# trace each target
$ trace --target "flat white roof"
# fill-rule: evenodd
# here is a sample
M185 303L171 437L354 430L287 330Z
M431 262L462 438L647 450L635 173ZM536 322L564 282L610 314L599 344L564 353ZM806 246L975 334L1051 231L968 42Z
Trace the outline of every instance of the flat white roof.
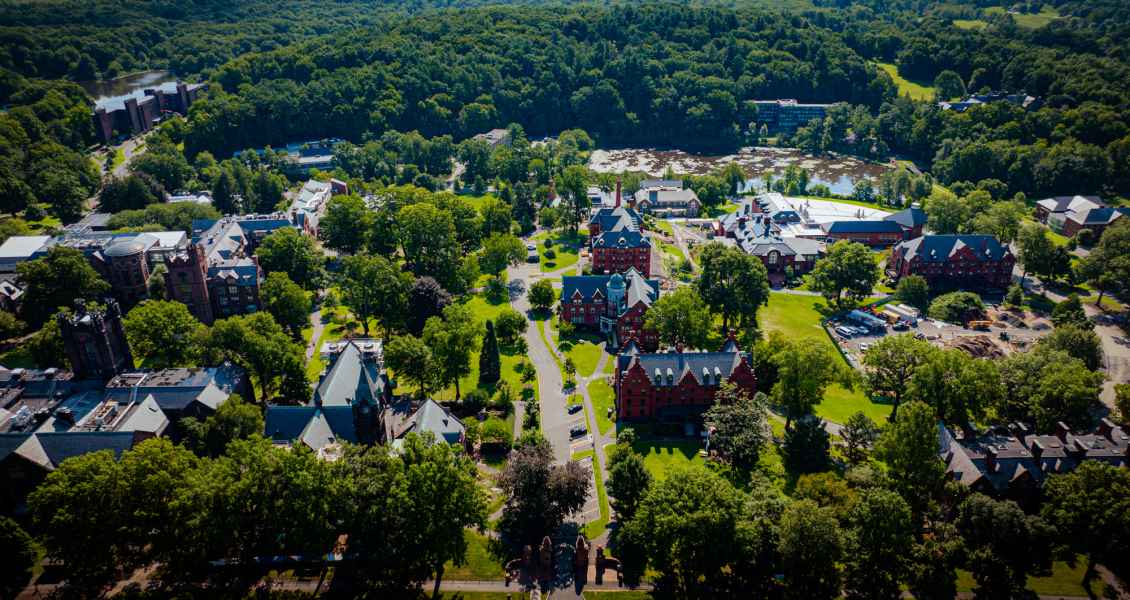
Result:
M0 259L7 258L28 258L37 251L41 249L47 241L52 238L49 236L12 236L0 246Z
M164 231L162 232L148 232L149 234L158 238L160 248L166 248L175 247L186 241L187 243L187 234L183 231Z

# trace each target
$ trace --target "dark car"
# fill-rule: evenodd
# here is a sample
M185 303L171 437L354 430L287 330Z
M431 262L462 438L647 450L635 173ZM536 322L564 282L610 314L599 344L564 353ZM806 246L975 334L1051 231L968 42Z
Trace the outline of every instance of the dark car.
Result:
M587 432L587 428L583 425L576 425L570 429L570 436L573 438L584 436Z
M583 406L580 404L570 404L567 409L569 414L574 414L582 410Z

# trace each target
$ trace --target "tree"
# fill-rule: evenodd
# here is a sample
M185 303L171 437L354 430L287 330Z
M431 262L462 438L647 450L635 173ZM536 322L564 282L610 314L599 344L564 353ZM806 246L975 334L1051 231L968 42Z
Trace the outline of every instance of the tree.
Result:
M1123 423L1130 422L1130 384L1114 384L1115 396L1115 405L1121 418Z
M570 461L562 465L553 465L553 450L545 440L537 444L520 446L512 454L497 483L507 496L498 528L504 539L515 549L527 544L536 546L544 536L553 534L567 516L579 509L585 504L593 474L578 463Z
M224 168L220 170L220 174L213 184L212 191L213 204L222 214L237 214L241 211L236 199L237 192L236 183L229 169Z
M915 543L909 557L908 587L917 600L952 600L957 595L957 568L962 565L964 552L963 540L951 523L934 523L932 535L924 537Z
M165 188L146 174L130 174L123 178L111 177L103 187L99 195L99 208L104 211L112 213L124 210L142 209L151 204L164 202Z
M1047 523L1055 528L1058 539L1065 540L1072 551L1087 556L1087 571L1084 576L1084 586L1093 578L1096 563L1101 563L1110 566L1117 572L1123 571L1129 564L1124 550L1130 542L1130 471L1097 461L1085 461L1070 473L1049 476L1044 487L1045 502L1041 514Z
M966 431L971 431L971 420L983 418L988 407L997 406L1006 394L996 362L971 357L961 349L936 349L929 353L915 370L907 387L907 398L927 403L934 409L936 416L946 422L960 426Z
M588 213L590 201L587 194L588 182L588 170L584 166L572 165L565 168L557 177L557 190L568 203L568 209L563 214L566 226L570 228L573 233L577 232L580 222Z
M931 318L951 323L963 323L980 315L983 310L983 304L979 296L973 292L957 291L938 296L930 303L928 314Z
M732 317L740 316L743 323L756 324L756 313L760 306L767 303L769 298L769 285L767 271L759 259L732 246L726 246L720 243L711 243L704 246L698 260L702 272L695 284L700 295L713 312L721 315L723 319L723 331L728 330Z
M5 549L5 559L0 566L0 596L7 598L15 598L26 586L31 577L32 569L37 559L37 553L33 545L33 538L24 531L17 522L3 515L0 519L0 547Z
M843 556L844 543L839 525L830 509L819 507L809 499L792 503L785 511L780 521L780 543L779 548L786 582L785 597L791 600L817 600L837 598L841 592L841 580L837 564Z
M897 416L898 407L905 397L916 369L930 358L936 350L929 342L917 339L909 334L884 336L863 354L863 364L867 368L863 375L870 393L889 397L892 401L891 421Z
M939 188L934 190L926 201L925 208L928 219L927 223L930 229L939 234L955 234L961 232L970 219L970 205L955 194L947 190Z
M30 355L37 366L44 369L64 364L67 360L59 326L56 320L50 319L37 333L30 335L25 344Z
M486 325L486 331L479 358L479 386L489 386L498 383L501 376L501 366L498 343L493 322L487 320Z
M26 331L27 325L10 312L4 311L0 311L0 338L5 340L21 334Z
M93 268L90 263L80 251L64 246L53 246L43 258L21 263L16 266L17 274L26 285L21 303L24 318L35 327L41 325L61 308L71 308L77 300L93 300L110 291L110 286Z
M495 321L495 330L500 342L505 345L511 345L516 344L521 337L526 331L528 327L528 322L525 316L518 312L510 308L505 308L499 314Z
M811 415L797 419L793 427L786 429L782 452L786 469L792 473L812 473L826 470L830 463L830 437L824 426L823 419Z
M540 279L532 284L529 289L528 294L529 301L532 307L536 310L547 312L551 309L557 298L557 294L553 288L552 283L547 279Z
M1004 300L1004 304L1009 307L1019 308L1023 306L1024 300L1024 295L1023 288L1018 284L1013 284L1009 287Z
M847 298L856 303L870 295L879 278L879 272L872 254L868 248L862 244L841 239L830 247L827 256L817 262L811 273L813 289L817 290L831 303L843 308L843 296L846 292Z
M780 346L774 349L771 360L776 369L777 377L769 395L773 403L785 408L787 430L793 420L811 412L814 406L823 400L825 389L834 382L850 384L850 374L839 357L834 355L825 345L790 339L781 341Z
M96 596L116 579L117 570L127 557L126 549L115 538L107 539L106 514L123 515L123 480L121 467L111 450L104 450L76 456L62 462L28 497L28 506L34 526L49 557L68 565L64 575L67 585L90 596Z
M524 244L515 235L494 233L484 240L482 253L479 259L480 266L487 273L497 276L505 270L508 266L517 264L526 257L526 250Z
M845 444L845 454L849 462L857 464L865 460L870 450L879 437L881 431L874 421L861 411L853 414L844 425L841 434Z
M1018 249L1017 259L1023 268L1021 284L1029 272L1039 275L1047 274L1054 271L1054 265L1055 245L1047 234L1047 230L1039 224L1027 223L1020 228L1016 241Z
M431 350L438 376L441 382L447 385L454 385L457 402L460 397L459 379L470 374L471 354L477 349L483 326L465 304L451 304L444 309L442 318L434 317L428 319L423 332L423 340Z
M402 207L397 214L400 244L409 270L418 277L431 276L447 289L453 289L462 285L458 280L461 257L465 251L456 235L456 229L451 211L442 210L429 203L418 203Z
M299 233L295 228L285 227L274 231L265 237L259 245L255 252L261 266L267 273L278 272L285 273L291 280L307 290L314 290L320 287L324 274L323 257L311 238Z
M363 254L346 257L343 261L342 275L340 281L342 301L361 321L365 336L369 336L369 321L374 318L384 327L386 336L390 336L393 329L399 327L405 319L409 291L414 282L411 275L402 271L398 265L381 256Z
M711 433L709 438L712 446L717 449L729 460L732 465L743 472L750 472L759 462L762 448L768 441L768 432L766 400L765 394L759 393L752 397L746 392L730 382L723 382L716 395L714 404L704 415L704 424Z
M360 197L352 195L333 196L328 203L326 212L319 221L319 236L327 246L346 254L354 254L361 250L366 244L368 234L374 220L373 214Z
M127 573L134 567L150 564L156 559L162 545L176 543L167 534L171 524L180 518L173 505L176 493L185 486L188 475L198 467L199 461L186 447L173 444L168 438L152 438L143 441L121 455L120 464L122 484L116 491L120 493L121 512L118 523L117 537L112 543L118 545L123 561L121 565Z
M900 585L909 575L906 558L911 553L914 540L914 530L910 508L898 494L881 488L875 488L864 492L849 514L850 532L847 537L846 564L847 598L852 599L896 599L901 597L902 591Z
M951 70L944 70L938 74L934 81L934 86L936 90L936 98L941 101L948 100L965 96L966 90L964 83L960 75Z
M1091 422L1090 410L1098 401L1103 379L1103 374L1089 371L1084 363L1063 351L1044 346L1038 346L1033 351L1013 354L1001 361L1000 372L1005 392L1002 405L997 412L1012 418L1035 421L1036 427L1041 430L1052 430L1060 420L1079 427Z
M428 390L438 381L434 358L430 349L423 341L412 335L394 336L385 347L385 359L389 368L396 376L416 385L418 389L420 397L426 398Z
M144 361L151 368L194 366L200 353L199 340L205 327L192 315L185 304L173 301L147 300L133 307L123 320L123 325L133 356Z
M1008 243L1017 238L1020 227L1028 213L1026 206L1022 202L1008 201L993 202L987 210L979 212L973 216L970 225L971 232L989 234L995 236L1003 243Z
M929 291L927 281L922 276L914 275L910 275L900 279L896 289L895 296L897 300L924 311L927 309L929 302Z
M645 465L642 456L628 445L618 444L616 448L616 461L609 466L608 492L612 498L612 508L616 511L617 521L622 525L633 519L641 503L646 496L652 483L652 478Z
M248 315L241 315L219 320L214 323L204 345L205 359L209 364L217 364L223 360L230 360L248 370L254 377L263 393L264 402L271 400L277 391L290 401L305 400L309 390L305 375L303 350L283 329L269 313L258 312Z
M1088 319L1085 311L1077 294L1072 293L1064 301L1057 304L1054 308L1051 315L1051 319L1056 328L1066 325L1072 325L1089 330L1094 328L1093 323Z
M660 297L646 314L644 328L656 331L661 342L670 346L681 346L689 348L701 348L706 345L708 329L707 325L711 321L709 313L703 300L696 290L690 287L682 287L672 292Z
M284 272L275 272L269 274L259 290L264 309L274 317L276 321L288 329L295 339L301 339L301 332L310 322L310 315L312 308L312 303L306 291L296 284Z
M441 315L444 308L451 303L451 295L434 279L426 276L415 279L408 293L408 304L410 308L408 320L408 330L414 335L421 335L427 319L433 316Z
M979 598L1011 598L1022 597L1026 591L1027 576L1045 571L1051 567L1051 539L1053 532L1040 517L1026 515L1013 501L997 501L981 494L973 494L959 506L956 524L965 542L967 550L967 568L971 571L977 584L976 593Z
M216 412L202 420L190 416L181 419L178 425L185 434L185 442L198 456L216 457L222 455L231 441L239 439L245 439L264 432L264 420L262 409L245 401L237 394L233 394L217 408Z
M481 204L479 208L483 218L483 235L488 237L494 234L510 234L513 221L510 204L496 197L488 196ZM510 188L503 188L503 193L508 195Z
M1126 289L1130 280L1130 223L1120 218L1105 229L1098 243L1080 263L1079 271L1089 284L1100 292L1095 306L1101 307L1104 293L1120 293Z
M884 429L877 446L877 456L887 463L893 488L910 505L916 524L920 522L927 509L944 484L945 467L938 455L938 431L933 409L921 402L912 401L905 404L895 420Z
M704 597L731 588L733 584L727 572L737 567L739 538L738 533L744 497L730 483L718 475L700 467L679 470L660 482L655 483L644 497L635 515L625 526L625 536L639 540L643 546L641 554L658 574L656 584L659 589L676 597Z
M1037 343L1037 347L1063 351L1069 355L1083 362L1087 369L1094 371L1102 366L1104 357L1101 338L1089 327L1082 326L1073 322L1068 322L1056 326L1052 332Z

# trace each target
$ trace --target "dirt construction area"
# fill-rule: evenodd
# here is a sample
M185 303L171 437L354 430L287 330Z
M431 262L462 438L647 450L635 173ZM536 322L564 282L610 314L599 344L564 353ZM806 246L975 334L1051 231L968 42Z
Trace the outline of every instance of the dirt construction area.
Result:
M1052 324L1045 318L1036 316L1029 312L1007 311L988 306L985 320L990 322L989 326L976 329L926 318L920 319L916 325L900 331L888 326L884 332L865 333L848 336L837 330L841 325L854 325L846 320L835 319L826 323L829 333L841 347L854 367L859 368L863 352L886 335L909 333L926 340L938 347L959 348L976 357L1001 358L1013 352L1026 350L1039 339L1052 331Z

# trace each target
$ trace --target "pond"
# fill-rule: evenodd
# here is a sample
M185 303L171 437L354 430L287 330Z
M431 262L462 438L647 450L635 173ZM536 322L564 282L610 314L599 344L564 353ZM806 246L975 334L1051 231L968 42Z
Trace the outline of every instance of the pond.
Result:
M176 81L176 76L172 72L164 70L151 70L136 73L113 79L105 80L83 81L77 82L95 101L95 107L103 107L111 110L119 106L129 97L143 98L145 89L155 88L165 83Z
M679 150L668 150L629 148L596 150L591 155L588 166L598 172L642 171L659 178L669 167L677 174L703 175L732 162L740 164L753 177L747 181L746 190L763 187L763 177L767 174L777 177L784 173L787 167L797 165L810 173L810 185L820 184L827 185L833 194L851 195L856 181L862 178L875 180L883 173L891 169L888 165L873 163L843 155L814 156L793 148L746 147L731 155L698 155Z

